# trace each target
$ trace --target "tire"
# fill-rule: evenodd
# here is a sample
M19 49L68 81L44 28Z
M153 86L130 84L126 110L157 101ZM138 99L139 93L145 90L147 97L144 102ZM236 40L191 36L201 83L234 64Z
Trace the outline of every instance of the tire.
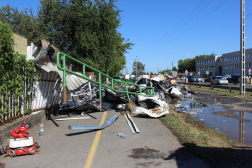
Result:
M26 123L25 126L26 127L28 127L28 130L31 126L31 124L30 123Z
M9 151L9 155L10 157L14 157L15 156L15 152L16 151L13 150Z
M5 153L5 152L4 148L0 148L0 153L1 155Z

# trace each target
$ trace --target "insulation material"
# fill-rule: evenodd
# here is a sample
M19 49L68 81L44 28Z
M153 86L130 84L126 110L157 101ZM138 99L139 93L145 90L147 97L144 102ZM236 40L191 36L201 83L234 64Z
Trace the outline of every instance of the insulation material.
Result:
M164 101L160 100L157 96L153 97L149 97L139 96L138 95L139 103L142 107L136 107L136 111L135 109L132 113L137 113L139 114L140 112L156 118L162 116L166 114L169 114L169 108L168 104Z
M156 118L160 117L164 115L169 114L169 111L167 110L163 110L163 108L160 112L156 113L155 110L151 109L153 110L149 110L141 107L137 107L137 109L131 113L135 114L139 114L140 112L148 115L151 117ZM136 112L138 113L135 113Z

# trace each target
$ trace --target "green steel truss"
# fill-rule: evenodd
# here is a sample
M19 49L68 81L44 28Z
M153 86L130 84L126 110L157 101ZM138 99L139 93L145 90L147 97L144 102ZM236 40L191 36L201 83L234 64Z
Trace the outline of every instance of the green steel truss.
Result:
M102 93L102 86L111 90L115 92L118 92L127 94L128 99L130 102L130 98L129 94L141 95L148 96L155 96L154 87L138 85L127 81L122 81L114 79L113 78L86 64L66 54L59 52L57 54L57 67L58 69L63 71L63 85L65 89L66 87L66 72L73 74L77 76L85 79L91 82L96 83L99 87L99 97L101 101ZM82 65L82 75L70 70L66 69L66 58L78 63L78 64ZM85 74L85 69L88 68L98 74L98 81L93 80L88 78ZM133 86L138 87L139 93L133 92L128 91L128 86L130 86L131 85L135 85ZM142 89L148 88L152 90L152 94L148 95L142 93ZM125 91L123 90L117 90L113 87L119 85L125 85ZM102 77L106 77L106 78L110 79L111 83L102 83Z

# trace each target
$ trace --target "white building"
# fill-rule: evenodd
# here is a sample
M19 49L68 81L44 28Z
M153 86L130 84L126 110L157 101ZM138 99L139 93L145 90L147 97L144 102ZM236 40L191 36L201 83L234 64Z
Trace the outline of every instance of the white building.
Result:
M196 74L200 74L202 76L207 76L207 71L209 74L208 76L221 75L219 76L230 75L240 75L240 51L235 51L237 52L225 53L227 54L222 54L222 56L214 56L202 59L200 59L196 60L195 65L195 70ZM248 70L251 69L252 69L252 48L245 50L245 61L246 67L245 71L248 76L249 74Z

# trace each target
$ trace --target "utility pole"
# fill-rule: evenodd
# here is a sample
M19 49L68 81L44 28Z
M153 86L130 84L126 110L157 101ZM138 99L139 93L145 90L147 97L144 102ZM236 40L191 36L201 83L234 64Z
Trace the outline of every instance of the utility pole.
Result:
M136 59L136 78L137 76L137 55L135 61Z
M241 0L241 5L240 22L240 66L241 64L240 69L241 67L240 72L240 95L245 95L245 0Z

